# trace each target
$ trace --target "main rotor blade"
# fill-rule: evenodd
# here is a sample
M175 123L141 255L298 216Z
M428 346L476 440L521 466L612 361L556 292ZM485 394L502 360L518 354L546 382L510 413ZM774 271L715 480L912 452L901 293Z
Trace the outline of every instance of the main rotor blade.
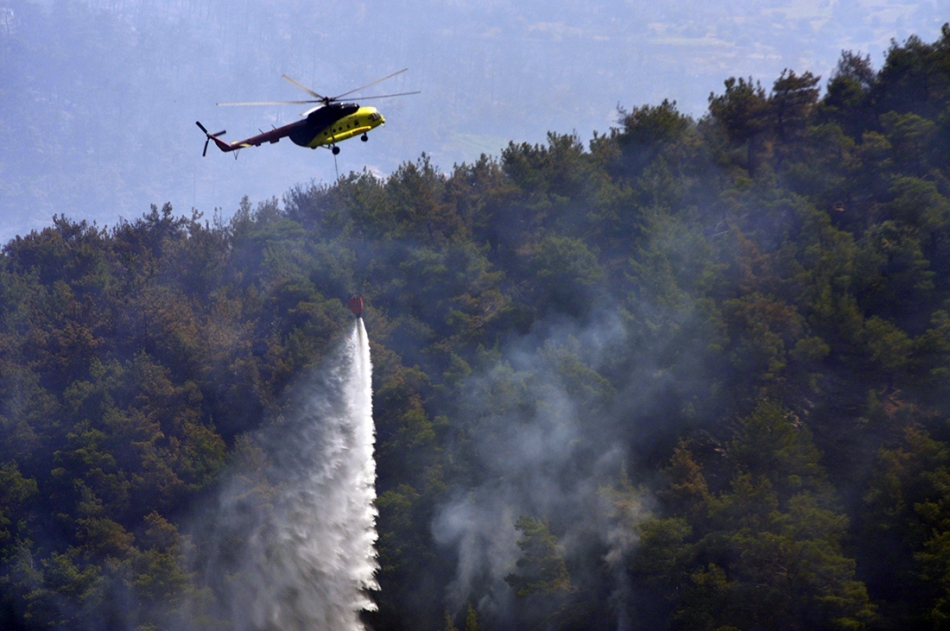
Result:
M294 101L276 101L254 102L230 102L216 103L217 106L259 106L274 105L307 104L319 102L323 100L296 100Z
M357 97L359 101L374 99L388 98L393 97L408 95L412 95L421 93L421 91L413 91L411 92L397 93L393 94L381 95L377 95L365 97Z
M336 100L382 82L400 74L407 71L409 68L405 68L375 81L360 87L331 98L330 100Z
M325 97L319 94L286 75L282 75L282 78L289 82L295 86L313 96L317 99L321 100L325 100Z

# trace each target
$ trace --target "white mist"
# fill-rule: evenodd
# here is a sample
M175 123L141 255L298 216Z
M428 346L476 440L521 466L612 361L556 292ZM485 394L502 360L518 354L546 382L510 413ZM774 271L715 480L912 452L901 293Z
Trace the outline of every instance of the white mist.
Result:
M268 477L278 483L271 488L271 501L251 509L254 524L239 552L242 569L230 580L230 616L235 629L250 631L364 631L359 612L377 609L367 592L379 588L374 576L378 566L375 549L376 533L374 433L372 414L372 371L368 338L360 317L332 367L300 399L301 403L271 452L271 468ZM222 518L247 520L247 488L224 498Z

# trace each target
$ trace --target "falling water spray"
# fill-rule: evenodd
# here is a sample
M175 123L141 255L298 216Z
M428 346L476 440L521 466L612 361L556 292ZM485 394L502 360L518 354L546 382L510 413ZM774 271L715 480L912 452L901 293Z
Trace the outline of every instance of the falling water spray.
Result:
M299 388L294 414L260 442L268 464L264 483L258 481L250 474L238 471L236 481L222 497L218 541L219 576L224 576L233 629L244 631L364 631L359 612L377 609L367 592L379 589L374 576L378 566L376 559L374 429L372 417L372 371L367 333L360 317L355 319L353 331L330 367Z

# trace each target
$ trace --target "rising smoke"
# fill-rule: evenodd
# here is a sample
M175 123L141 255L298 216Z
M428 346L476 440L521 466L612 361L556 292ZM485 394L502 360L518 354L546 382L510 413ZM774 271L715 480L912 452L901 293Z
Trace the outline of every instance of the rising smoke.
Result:
M331 361L332 367L318 372L296 388L297 396L288 406L288 416L261 435L243 442L234 477L222 493L215 522L210 554L199 549L203 574L221 609L218 618L230 621L223 627L240 631L363 631L360 612L376 610L367 592L378 588L374 575L378 567L376 559L374 428L372 416L372 369L367 335L361 319L357 319L351 335ZM194 605L196 626L217 626L198 621L200 604Z
M617 502L612 484L623 477L627 455L615 429L618 421L610 405L616 394L612 385L600 374L611 361L611 350L622 344L628 333L615 315L607 314L585 327L566 321L533 332L504 349L498 361L466 378L459 414L471 424L469 428L475 458L486 475L475 487L461 490L439 508L431 528L436 542L456 558L455 578L445 589L446 608L453 613L472 603L488 627L509 628L515 625L513 614L515 594L504 579L514 572L521 553L515 523L521 515L551 522L574 575L583 581L592 548L595 565L606 564L614 575L614 584L603 587L610 592L617 629L629 628L623 613L629 592L621 562L637 541L630 526L646 516L641 500Z

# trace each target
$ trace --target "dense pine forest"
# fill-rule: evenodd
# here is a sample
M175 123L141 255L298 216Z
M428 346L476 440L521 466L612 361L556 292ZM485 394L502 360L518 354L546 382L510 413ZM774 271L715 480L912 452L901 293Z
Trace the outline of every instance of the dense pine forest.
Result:
M366 624L377 631L879 629L950 628L950 24L932 44L913 38L892 45L880 70L863 55L846 51L822 90L819 76L787 70L769 87L751 79L730 78L699 121L681 114L672 101L618 110L617 127L589 140L550 132L546 145L511 144L499 155L442 171L424 155L383 179L355 172L330 185L300 185L278 200L242 205L230 220L179 215L168 205L108 229L75 220L65 207L48 228L8 242L0 258L0 627L7 629L249 629L231 614L229 585L241 565L221 552L222 526L215 518L224 489L240 488L243 503L266 508L281 480L271 447L308 375L320 369L352 325L346 299L363 294L374 365L380 586ZM231 557L241 555L241 526L227 540Z

